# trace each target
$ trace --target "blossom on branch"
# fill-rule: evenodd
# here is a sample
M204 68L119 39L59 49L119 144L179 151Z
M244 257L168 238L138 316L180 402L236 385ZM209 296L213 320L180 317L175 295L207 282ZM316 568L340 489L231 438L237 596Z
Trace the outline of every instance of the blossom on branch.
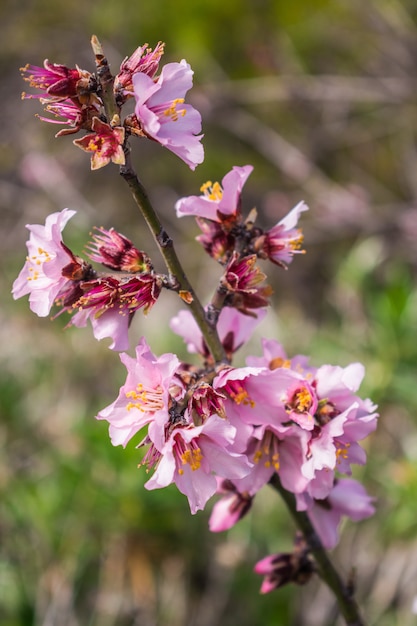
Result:
M190 215L218 222L234 219L235 222L241 211L241 193L244 185L247 179L253 170L253 166L247 165L242 167L235 166L224 177L221 185L217 182L213 183L209 181L202 185L201 190L203 192L201 196L189 196L178 200L175 206L178 217Z
M311 556L306 542L304 538L301 534L297 534L293 552L274 554L266 557L261 560L255 565L254 570L256 573L264 576L260 591L263 594L268 593L283 586L291 582L300 585L306 584L316 570L314 562Z
M187 62L183 60L179 63L170 63L163 66L161 73L156 80L142 72L135 73L132 79L136 103L135 111L138 127L130 129L137 134L143 134L156 141L176 154L193 170L204 160L204 151L201 142L201 117L199 112L190 105L184 103L185 95L192 86L192 78L193 72Z
M41 94L23 94L23 98L37 98L45 100L55 101L68 98L74 98L78 97L81 88L87 84L91 77L90 73L77 67L71 68L61 64L55 64L46 59L44 62L44 67L35 66L28 64L20 70L25 81L29 82L31 87L41 90Z
M68 221L75 215L76 211L64 209L60 212L54 213L48 216L44 226L36 224L26 226L31 233L27 244L28 253L25 264L18 277L13 284L12 293L15 300L29 293L30 309L42 318L49 314L56 298L69 281L67 276L63 275L63 269L74 261L74 256L71 252L63 243L61 234Z
M363 486L356 480L349 478L341 478L336 480L327 497L323 499L314 499L305 493L297 495L297 509L306 511L324 547L328 549L334 548L337 544L339 539L338 532L342 516L347 516L353 521L360 521L373 515L375 511L374 498L370 497Z
M162 278L154 272L147 254L138 251L129 240L115 231L102 229L90 248L90 257L99 262L104 262L113 269L124 269L125 274L98 274L89 263L74 254L62 241L61 232L68 221L76 212L65 209L47 217L45 225L28 225L31 234L27 243L28 253L25 264L18 277L14 282L12 292L15 300L29 293L30 308L41 317L48 315L53 305L58 306L60 310L54 317L65 312L72 314L68 326L84 327L90 319L96 339L109 337L113 340L110 349L125 350L129 347L128 338L128 328L135 312L140 309L147 313L159 297L162 286Z
M158 70L160 60L164 52L164 43L159 42L153 51L147 44L138 47L131 56L125 58L120 67L120 72L115 76L114 90L117 102L123 104L126 99L133 96L133 84L132 80L134 75L139 72L147 75L153 79Z
M86 135L80 139L73 140L73 144L91 154L91 169L96 170L106 165L111 161L122 166L125 162L125 157L123 147L125 136L125 131L123 127L112 127L108 124L101 121L98 117L94 117L92 123L92 129L94 133Z
M265 232L263 240L262 251L264 255L276 264L286 267L292 260L294 254L306 252L300 248L303 242L303 237L301 229L295 228L301 212L307 211L308 207L304 202L300 202L281 220L272 228Z
M221 289L224 289L228 294L228 304L247 314L250 309L254 309L266 307L269 302L269 297L272 293L272 288L268 285L260 285L267 277L256 264L257 259L257 255L250 255L242 258L236 251L231 256L220 282Z
M95 103L87 105L82 105L72 99L68 99L60 101L48 103L45 107L45 111L54 115L55 119L42 116L37 117L42 121L55 124L63 124L69 127L62 129L56 133L55 137L58 137L75 133L82 129L91 130L93 119L99 114L99 108Z
M248 316L234 308L230 307L226 307L221 310L219 315L216 327L220 340L227 354L231 357L243 344L249 340L257 326L262 322L266 315L267 311L260 308L253 312L253 315ZM182 310L170 320L170 328L178 335L182 337L187 346L187 350L191 353L198 353L206 358L209 356L209 352L200 329L197 323L189 310Z
M213 415L200 426L193 426L185 417L185 424L174 425L168 436L159 454L152 456L152 464L148 462L148 468L155 466L155 473L145 485L146 489L164 488L174 481L180 492L187 496L192 514L199 510L203 510L209 498L213 496L217 488L217 483L215 475L223 477L240 478L248 474L250 470L250 465L246 456L232 451L230 447L234 442L236 430L228 421L217 415Z
M142 251L138 250L130 240L113 228L108 229L102 228L96 228L91 241L86 247L88 256L91 260L117 271L123 271L132 273L141 272L150 272L152 269L152 265L148 256Z

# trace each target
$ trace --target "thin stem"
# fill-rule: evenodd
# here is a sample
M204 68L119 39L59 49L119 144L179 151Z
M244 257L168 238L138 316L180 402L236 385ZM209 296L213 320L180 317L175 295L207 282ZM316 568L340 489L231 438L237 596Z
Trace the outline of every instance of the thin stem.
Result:
M291 515L304 536L310 551L316 561L318 568L318 574L334 594L338 603L340 611L344 618L347 626L366 626L360 614L359 608L353 596L352 592L344 582L332 563L329 558L307 514L302 511L297 511L296 506L296 501L294 495L283 488L281 483L277 474L274 474L270 481L271 486L280 494L288 508Z
M97 37L94 34L91 39L91 43L94 54L97 71L97 76L99 80L101 91L100 95L105 109L109 124L113 125L119 125L120 121L120 109L117 105L114 96L113 88L114 82L114 78L111 74L107 59L104 54L101 44Z
M172 240L165 231L155 211L143 186L133 168L127 153L125 165L120 167L120 174L127 183L131 191L135 201L151 231L163 257L170 275L177 282L179 294L189 306L204 338L206 344L216 363L227 361L224 349L219 339L216 329L207 320L205 312L188 279L177 256Z

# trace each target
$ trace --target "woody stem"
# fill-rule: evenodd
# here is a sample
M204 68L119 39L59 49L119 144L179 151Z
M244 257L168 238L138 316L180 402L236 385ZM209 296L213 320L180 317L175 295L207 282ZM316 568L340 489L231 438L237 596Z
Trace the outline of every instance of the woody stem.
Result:
M169 273L174 279L178 286L178 293L188 305L201 331L206 344L215 362L218 363L227 361L224 350L217 333L215 326L209 323L204 310L197 296L184 271L176 253L173 242L163 227L156 212L151 203L145 189L140 181L131 164L129 153L126 153L126 163L120 167L120 174L127 183L138 206L158 246Z
M274 474L268 483L280 494L296 524L303 534L310 551L316 562L319 576L332 591L337 601L340 612L344 618L347 626L365 626L352 592L344 582L338 572L335 568L321 542L306 512L297 510L295 496L291 493L284 489L277 474Z

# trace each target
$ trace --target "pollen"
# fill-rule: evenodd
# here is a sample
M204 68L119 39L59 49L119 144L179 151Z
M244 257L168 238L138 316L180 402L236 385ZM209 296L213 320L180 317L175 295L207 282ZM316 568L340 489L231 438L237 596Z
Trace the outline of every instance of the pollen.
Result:
M171 118L171 121L177 121L180 115L182 118L186 113L186 109L177 109L177 105L185 103L184 102L184 98L180 98L178 99L174 99L171 104L168 108L164 110L164 115Z
M295 238L290 241L290 245L291 249L295 251L299 251L305 253L305 250L301 251L301 245L302 247L304 241L304 237L300 230L299 232L299 237Z
M181 454L181 460L183 465L189 465L192 471L198 470L201 466L201 462L203 458L200 448L193 449L188 449Z
M304 389L297 393L297 405L300 411L307 411L311 404L311 396L307 389L304 388Z
M291 360L287 359L284 359L280 357L275 357L269 362L269 366L268 366L270 370L274 370L278 368L284 368L289 369L291 366Z
M126 405L127 412L133 409L137 409L142 412L154 412L163 408L164 407L164 403L162 399L162 389L159 385L156 389L144 389L143 383L138 383L135 389L125 392L126 399L130 400Z
M278 442L275 436L269 431L267 431L254 454L253 461L255 464L259 464L263 458L263 466L268 469L273 467L275 471L278 471L280 467L279 457Z
M96 136L90 140L87 146L87 151L94 152L99 152L102 150L103 146L103 140L100 136Z
M304 387L296 392L286 407L287 412L291 413L293 411L300 413L308 413L308 412L312 405L312 398L310 392Z
M338 446L336 450L336 461L339 465L343 460L348 460L348 450L350 446L350 443L342 444L338 441Z
M242 388L239 392L234 393L232 397L236 404L241 405L239 404L248 405L252 408L256 407L255 406L255 403L249 396L247 391Z
M212 181L208 181L201 186L200 190L209 200L216 201L221 201L223 194L223 190L221 186L218 182L212 183Z
M30 256L26 257L27 262L31 264L28 268L28 270L31 274L26 279L30 281L38 279L40 275L39 271L33 266L40 266L52 260L53 257L47 251L40 247L38 247L37 253Z

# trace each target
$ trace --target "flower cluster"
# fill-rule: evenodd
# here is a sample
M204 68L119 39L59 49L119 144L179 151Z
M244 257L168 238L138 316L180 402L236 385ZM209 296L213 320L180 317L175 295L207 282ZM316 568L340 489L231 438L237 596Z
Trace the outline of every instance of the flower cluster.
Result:
M31 234L27 244L28 253L25 264L13 285L12 293L15 299L29 294L30 309L41 317L47 316L54 305L58 305L61 313L66 311L72 314L69 325L84 327L89 319L96 339L112 338L111 349L124 350L128 348L128 329L134 313L141 308L146 313L156 301L162 288L163 278L154 272L150 260L145 253L135 248L130 240L113 229L99 229L88 246L90 259L112 269L113 273L96 271L91 264L76 255L63 243L61 234L68 221L76 212L65 209L48 216L45 225L26 225Z
M38 94L23 94L23 98L38 98L52 117L40 116L41 120L66 126L56 136L76 133L83 130L88 132L82 138L74 140L74 144L91 155L91 169L98 169L112 162L121 165L125 164L125 145L128 136L146 137L161 144L178 156L193 170L203 161L204 153L201 141L201 117L198 111L185 102L185 96L192 86L193 71L185 60L164 65L158 75L160 61L164 51L164 44L160 43L152 50L146 44L137 48L133 54L122 62L119 72L114 78L113 93L116 107L114 115L109 120L98 76L78 67L71 68L45 60L43 67L27 65L21 69L23 77ZM132 96L135 100L135 110L122 121L121 116L123 106Z
M300 214L309 209L303 201L297 204L288 214L269 230L265 230L256 225L257 209L252 209L246 219L242 213L242 200L241 196L244 185L253 168L250 164L242 167L236 166L224 176L222 183L208 181L201 186L202 195L183 198L176 202L177 217L194 216L202 232L197 238L207 253L225 268L218 290L217 301L221 300L221 306L233 307L249 315L253 315L253 309L267 307L272 290L270 286L263 283L266 277L257 264L258 259L268 259L277 265L287 268L294 254L305 252L301 248L303 237L300 229L296 227Z

